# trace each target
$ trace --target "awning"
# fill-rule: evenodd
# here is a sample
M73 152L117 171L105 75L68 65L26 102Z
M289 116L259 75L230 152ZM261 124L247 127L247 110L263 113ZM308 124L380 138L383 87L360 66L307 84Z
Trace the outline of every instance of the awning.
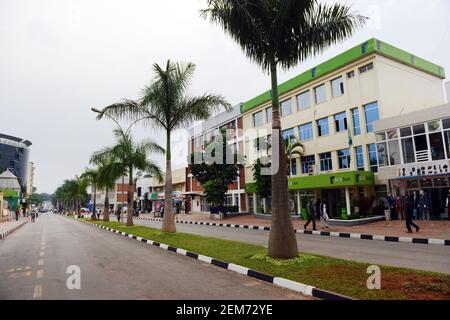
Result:
M293 178L289 179L288 185L290 190L320 189L325 188L338 188L358 186L371 186L375 185L375 177L373 172L361 171L362 172L352 171L347 172L335 173L329 174L325 174L313 176L308 176Z
M204 196L204 193L200 192L183 192L185 193L181 193L181 195L188 196Z

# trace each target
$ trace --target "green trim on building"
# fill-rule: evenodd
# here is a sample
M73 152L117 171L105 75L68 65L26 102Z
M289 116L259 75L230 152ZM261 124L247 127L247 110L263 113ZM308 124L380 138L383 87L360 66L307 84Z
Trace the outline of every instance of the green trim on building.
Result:
M4 198L19 198L19 193L18 191L8 190L0 190L0 192L2 192Z
M245 192L249 194L256 193L257 193L256 184L257 183L247 183L245 186Z
M304 85L339 69L344 67L349 64L359 60L371 54L376 53L405 64L445 80L445 71L443 67L439 66L405 51L381 41L373 38L313 68L279 85L279 96ZM270 90L264 93L244 103L241 107L241 113L244 113L257 107L271 100Z
M352 187L356 186L360 187L367 186L375 186L375 177L373 172L358 172L352 171L350 172L345 172L319 175L315 176L307 176L289 179L289 190L301 190L314 189L333 188Z

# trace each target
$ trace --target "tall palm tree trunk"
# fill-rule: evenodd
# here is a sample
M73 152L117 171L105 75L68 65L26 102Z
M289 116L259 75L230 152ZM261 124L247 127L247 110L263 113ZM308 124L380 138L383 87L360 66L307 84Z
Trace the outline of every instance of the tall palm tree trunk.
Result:
M109 221L109 192L108 188L105 188L105 193L104 210L104 215L103 220L107 222Z
M272 218L268 249L268 255L273 258L286 259L294 258L298 256L298 249L292 219L289 208L289 201L288 186L286 157L283 138L281 132L280 110L278 92L277 70L276 63L272 62L271 66L272 94L273 115L272 124L273 133L272 134L273 139L278 139L271 142L275 148L272 148L272 157L277 157L279 167L277 172L272 172ZM272 164L275 162L272 159Z
M127 226L133 226L133 218L134 210L133 206L134 202L134 183L133 174L133 170L130 166L129 171L129 176L128 193L127 198L128 202L127 219Z
M97 220L96 202L96 187L94 184L93 189L93 194L94 198L93 203L93 216L94 220Z
M163 223L162 230L164 232L171 233L175 233L176 229L173 212L172 187L172 179L171 156L171 147L170 132L168 129L167 134L166 159L165 187L165 202Z

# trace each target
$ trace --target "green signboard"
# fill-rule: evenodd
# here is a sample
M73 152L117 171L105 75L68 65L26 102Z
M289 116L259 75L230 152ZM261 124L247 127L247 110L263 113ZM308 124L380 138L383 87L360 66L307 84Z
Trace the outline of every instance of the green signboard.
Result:
M322 188L337 188L357 186L371 186L375 184L374 172L341 172L343 173L326 174L314 176L309 176L294 178L289 179L289 190L321 189Z

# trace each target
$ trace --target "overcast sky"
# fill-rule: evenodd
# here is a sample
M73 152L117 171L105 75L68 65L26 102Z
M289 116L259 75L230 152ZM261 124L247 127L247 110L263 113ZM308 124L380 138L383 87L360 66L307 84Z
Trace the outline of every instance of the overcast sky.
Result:
M233 105L247 100L269 88L270 78L244 56L238 46L217 27L199 17L199 10L205 6L206 0L87 0L83 1L43 0L0 0L0 132L32 140L31 159L36 165L35 184L39 192L53 192L64 179L73 177L85 168L91 153L113 142L112 132L113 124L108 121L97 122L90 108L94 106L100 108L123 98L137 98L142 87L150 82L152 75L151 65L156 62L162 64L169 58L176 61L192 61L198 65L191 90L192 94L207 92L223 94ZM450 1L446 0L365 0L354 0L350 2L356 10L372 18L370 24L347 41L330 49L323 55L309 60L288 71L279 71L280 83L343 51L372 37L376 37L443 66L450 74L450 18ZM182 167L184 163L185 136L179 135L175 137L177 148L174 167ZM164 145L163 134L148 128L137 128L134 132L137 138L152 137Z

